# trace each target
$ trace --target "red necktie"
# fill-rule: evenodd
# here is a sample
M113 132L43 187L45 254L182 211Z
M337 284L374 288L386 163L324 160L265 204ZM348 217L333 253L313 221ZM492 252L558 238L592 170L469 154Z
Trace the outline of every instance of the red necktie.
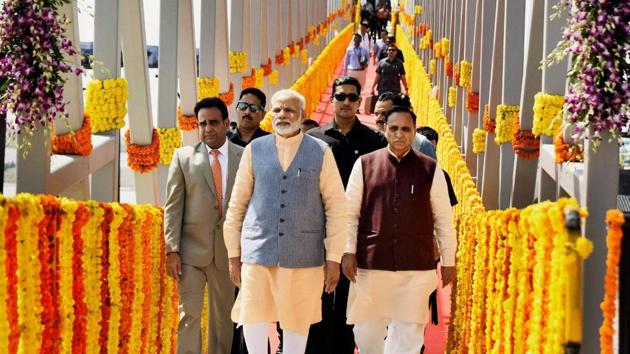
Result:
M214 158L211 164L211 167L214 183L216 193L218 209L218 215L220 219L222 215L222 184L221 165L218 156L221 152L218 150L214 150L214 148L211 152Z

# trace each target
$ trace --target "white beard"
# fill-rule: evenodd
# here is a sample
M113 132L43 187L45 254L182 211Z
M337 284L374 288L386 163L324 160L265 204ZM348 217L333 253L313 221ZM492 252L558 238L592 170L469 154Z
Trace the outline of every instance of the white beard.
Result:
M284 136L290 135L298 131L299 131L300 127L299 122L294 122L289 125L285 125L279 126L274 123L273 126L274 131L276 131L279 135Z

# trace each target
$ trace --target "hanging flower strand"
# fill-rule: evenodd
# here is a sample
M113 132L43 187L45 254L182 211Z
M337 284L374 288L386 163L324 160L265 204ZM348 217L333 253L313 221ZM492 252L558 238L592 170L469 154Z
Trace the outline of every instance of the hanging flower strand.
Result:
M64 74L73 73L79 76L83 70L66 63L67 58L79 54L68 38L64 27L67 23L67 19L59 15L58 10L69 0L5 0L0 11L0 116L12 111L16 118L7 122L11 134L29 133L40 127L48 128L57 115L67 117L66 104L63 97L65 79Z

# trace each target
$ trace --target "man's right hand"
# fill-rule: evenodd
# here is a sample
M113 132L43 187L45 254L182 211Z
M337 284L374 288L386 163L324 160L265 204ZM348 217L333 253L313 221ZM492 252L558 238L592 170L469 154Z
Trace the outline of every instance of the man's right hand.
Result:
M181 260L178 252L171 252L167 254L166 262L167 274L172 277L176 280L179 281L181 274Z
M240 288L241 282L241 269L242 263L240 259L240 257L234 257L229 259L229 275L232 282L239 288Z
M345 276L352 282L356 282L357 268L357 262L355 254L348 253L343 255L342 260L342 271Z

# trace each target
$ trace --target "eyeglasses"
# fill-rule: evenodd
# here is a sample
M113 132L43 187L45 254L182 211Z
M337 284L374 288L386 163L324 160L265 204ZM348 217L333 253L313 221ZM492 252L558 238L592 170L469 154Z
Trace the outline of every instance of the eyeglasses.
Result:
M396 52L397 50L398 49L391 48L386 51L391 52Z
M345 94L347 93L335 93L333 96L335 100L342 102L346 100L346 98L350 100L350 102L355 102L359 100L360 97L361 96L355 93Z
M259 104L251 104L244 102L238 102L236 106L236 108L242 111L246 111L248 107L252 113L257 113L258 111L262 111L265 109Z

